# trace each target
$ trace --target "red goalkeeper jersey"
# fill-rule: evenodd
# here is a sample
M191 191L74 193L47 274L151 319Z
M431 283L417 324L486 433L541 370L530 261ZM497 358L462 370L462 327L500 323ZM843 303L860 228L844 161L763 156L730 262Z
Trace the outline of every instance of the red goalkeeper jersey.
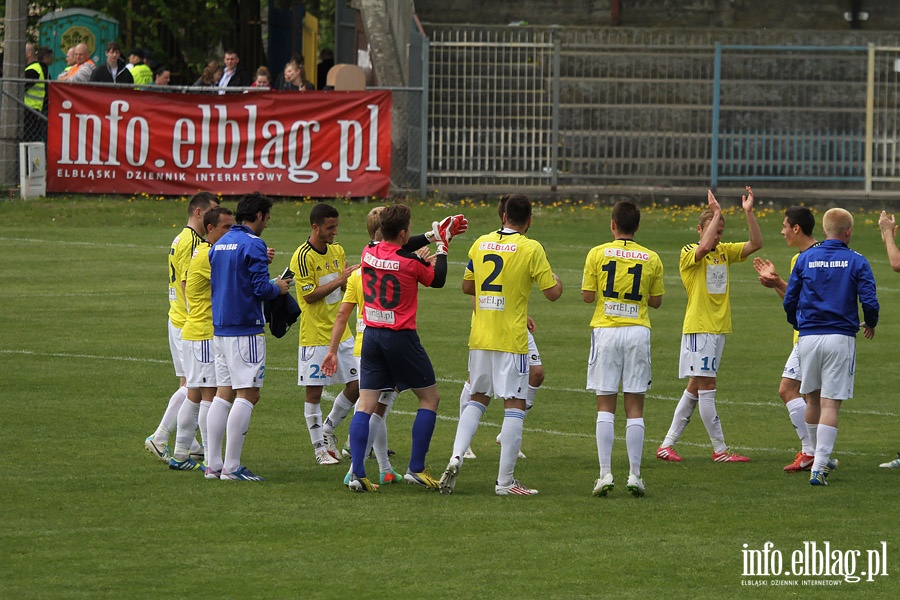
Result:
M395 330L416 329L416 315L418 303L418 283L429 287L435 276L433 267L414 254L404 250L398 245L387 242L381 242L365 249L363 253L361 266L364 303L363 317L366 327L382 328Z

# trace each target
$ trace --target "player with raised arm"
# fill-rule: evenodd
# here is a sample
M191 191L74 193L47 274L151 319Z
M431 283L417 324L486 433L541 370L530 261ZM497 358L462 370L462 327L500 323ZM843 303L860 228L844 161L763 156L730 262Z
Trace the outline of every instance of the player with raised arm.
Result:
M800 391L800 366L797 345L798 333L795 329L792 351L784 367L778 393L786 408L793 426L801 442L801 449L796 455L792 463L784 467L784 472L794 472L809 471L813 463L815 450L811 443L805 422L806 402ZM792 271L800 254L817 243L812 236L815 225L815 218L811 210L805 207L792 207L786 210L781 233L788 245L797 248L798 252L791 258L790 269ZM787 284L777 273L771 261L756 257L753 262L761 284L776 291L783 300Z
M357 268L348 279L345 294L335 319L328 351L322 362L322 372L329 377L337 370L337 356L343 331L347 325L351 314L357 309L356 332L353 353L358 366L361 353L365 324L359 310L364 304L364 297L361 282L361 269ZM394 470L388 454L386 419L398 394L393 390L381 393L370 420L370 431L366 451L366 456L372 449L379 465L380 476L379 484L391 484L402 480L403 476ZM382 238L380 220L380 214L384 207L375 207L367 214L367 229L372 243L380 242ZM352 475L352 466L345 478L345 485L349 485Z
M257 193L244 195L238 202L235 217L236 224L213 245L209 253L217 385L233 387L236 397L229 411L226 401L213 403L208 414L208 435L212 446L206 476L209 480L220 472L220 480L261 481L262 477L256 475L241 463L242 450L253 411L260 398L266 368L266 343L264 328L263 302L289 292L290 279L269 279L269 250L259 236L267 226L271 217L272 199ZM223 465L214 462L214 454L227 433Z
M435 288L443 287L446 281L448 244L464 219L461 215L433 224L437 248L437 256L434 266L403 247L409 242L411 212L408 206L398 204L386 207L381 213L382 242L367 247L363 253L361 272L364 301L362 313L365 325L360 365L360 398L350 426L352 473L349 487L352 491L369 492L377 490L377 484L370 483L365 470L365 451L369 437L371 416L382 393L386 391L411 389L418 398L419 406L412 428L412 441L409 464L404 479L407 483L419 485L429 489L437 489L438 484L425 467L425 460L436 422L436 411L440 401L432 364L420 342L416 329L419 284Z
M338 353L337 367L331 377L321 371L322 361L327 351L335 319L348 277L360 265L348 266L343 248L334 241L338 231L339 214L335 207L320 202L312 208L309 218L311 230L308 240L297 248L291 259L290 268L294 275L299 303L303 314L299 327L298 385L305 386L304 414L317 463L321 465L337 464L340 460L333 429L346 417L359 397L358 366L353 356L354 341L347 326L342 333ZM324 387L333 384L344 384L344 388L336 397L330 414L323 422L320 404Z
M679 378L688 378L688 383L674 413L672 423L663 442L656 452L660 460L679 462L683 460L674 449L698 404L701 418L713 445L712 461L717 462L748 462L749 458L730 452L725 442L715 403L717 376L727 333L731 333L730 278L730 265L736 262L742 262L762 247L763 243L760 229L754 214L754 194L748 185L741 205L749 228L749 241L740 243L721 242L725 224L720 206L712 191L708 191L708 208L701 213L697 229L700 236L699 242L685 245L681 252L679 268L682 281L687 293L687 306L683 325L682 344L679 365Z
M221 455L221 439L218 449L212 448L208 442L207 419L209 409L217 397L216 367L213 346L213 324L210 279L209 251L212 245L228 232L234 223L234 216L231 210L224 207L216 207L207 212L203 220L206 240L197 247L189 264L185 285L185 296L188 308L188 316L182 329L183 353L186 376L187 397L178 413L176 439L174 454L169 463L169 468L175 470L199 470L204 464L189 457L190 446L195 437L198 424L205 451ZM227 392L222 400L231 403L234 398L233 390L225 386L222 392Z
M900 250L897 246L896 239L898 228L893 213L889 217L886 212L882 210L878 223L881 234L882 240L885 245L890 265L893 271L900 272ZM878 465L882 468L900 469L900 454L899 452L897 458Z
M209 192L197 192L188 204L188 223L172 241L168 254L168 296L169 300L168 323L168 335L170 351L176 375L179 379L179 387L169 400L163 416L154 434L145 438L145 448L160 460L168 464L171 458L168 442L170 436L176 429L178 413L187 394L185 372L183 364L182 329L188 314L184 293L184 283L189 263L194 251L203 240L203 220L205 213L219 204L217 197ZM192 453L195 458L203 461L203 450L195 440L192 444Z
M823 215L824 241L808 249L792 270L783 301L788 320L799 332L798 347L801 371L801 392L807 396L806 422L815 456L810 475L810 485L827 486L826 478L835 465L831 457L838 430L838 413L843 401L852 398L856 365L856 335L860 328L859 307L861 303L864 317L863 330L866 340L874 337L879 311L875 282L869 263L863 256L849 248L853 225L853 216L844 209L832 208Z
M594 483L593 496L606 496L614 487L611 462L614 433L614 420L619 387L621 383L626 417L625 439L629 463L629 474L626 487L635 497L645 495L645 485L641 477L642 450L645 430L643 415L644 398L651 381L650 323L649 308L661 307L664 290L662 262L656 253L635 242L634 237L640 223L640 210L632 202L620 201L613 208L610 226L614 241L597 246L588 253L583 273L582 294L584 302L596 305L591 321L592 335L587 374L587 389L595 390L597 401L596 438L601 475Z
M465 408L459 422L450 461L440 480L440 491L446 494L453 493L465 452L470 445L481 419L492 397L502 398L504 402L504 417L501 429L501 448L498 478L495 483L495 494L533 496L539 491L529 488L514 478L514 470L522 442L528 381L527 331L528 301L532 287L535 283L549 301L556 301L563 292L562 282L552 271L542 246L525 235L532 223L532 208L530 200L525 195L512 195L507 200L500 230L482 236L475 241L468 252L469 259L462 285L463 292L476 298L474 314L471 323L468 366L472 399Z

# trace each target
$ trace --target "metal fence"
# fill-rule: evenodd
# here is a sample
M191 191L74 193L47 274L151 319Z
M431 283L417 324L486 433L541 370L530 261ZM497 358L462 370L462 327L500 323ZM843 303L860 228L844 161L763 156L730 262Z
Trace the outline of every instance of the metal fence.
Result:
M726 183L763 182L767 187L782 189L807 188L900 193L900 106L898 86L900 48L870 45L811 45L803 35L787 33L727 32L732 44L722 44L720 31L698 32L481 27L437 27L432 31L429 162L429 187L519 186L551 190L607 187L698 188Z

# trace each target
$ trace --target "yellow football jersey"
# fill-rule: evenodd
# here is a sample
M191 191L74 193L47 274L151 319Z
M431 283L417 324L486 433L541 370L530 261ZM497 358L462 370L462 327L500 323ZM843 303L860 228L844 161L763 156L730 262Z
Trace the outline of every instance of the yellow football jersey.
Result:
M658 255L632 240L617 240L594 247L588 254L583 273L582 290L598 292L594 313L590 324L591 328L642 325L650 328L648 297L664 295L663 266Z
M196 341L212 339L213 335L212 304L211 297L209 252L211 245L204 241L195 250L188 268L185 289L185 294L188 310L188 316L182 328L182 339Z
M182 328L187 317L187 308L181 282L185 280L189 263L197 246L203 241L203 237L190 227L186 227L173 239L168 256L169 277L168 294L170 305L168 316L176 328Z
M347 281L346 290L342 302L356 305L358 311L359 307L364 305L364 300L361 274L361 270L357 268L350 276ZM354 356L360 357L363 337L363 332L365 328L365 324L363 319L358 317L357 311L356 327L355 328L356 332L354 346Z
M471 247L468 256L470 260L464 277L475 282L475 311L473 316L469 341L470 349L489 350L523 354L528 352L527 328L528 303L533 282L543 291L557 285L544 250L540 244L520 233L502 230L479 237Z
M338 244L328 244L323 254L306 242L299 247L292 257L290 267L293 272L298 302L303 313L300 324L299 341L300 346L329 346L333 324L344 292L339 288L323 298L310 304L303 298L318 287L340 277L346 261L344 249ZM342 342L351 336L348 326L341 340Z
M681 252L679 268L682 281L687 294L687 304L683 328L683 334L698 333L726 334L731 332L730 287L729 267L733 263L747 260L741 257L744 243L723 243L719 244L699 262L695 261L695 251L698 244L694 243L684 246Z

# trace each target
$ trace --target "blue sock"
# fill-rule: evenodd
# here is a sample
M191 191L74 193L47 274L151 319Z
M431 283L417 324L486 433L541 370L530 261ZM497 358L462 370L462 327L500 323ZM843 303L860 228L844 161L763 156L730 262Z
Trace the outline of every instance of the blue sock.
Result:
M366 450L369 434L369 423L371 415L361 411L357 411L352 418L349 429L349 438L351 449L353 474L360 478L366 477L365 465L366 455Z
M418 409L412 428L412 442L410 455L409 468L410 472L419 473L425 470L425 458L429 448L436 422L436 412L425 409Z

